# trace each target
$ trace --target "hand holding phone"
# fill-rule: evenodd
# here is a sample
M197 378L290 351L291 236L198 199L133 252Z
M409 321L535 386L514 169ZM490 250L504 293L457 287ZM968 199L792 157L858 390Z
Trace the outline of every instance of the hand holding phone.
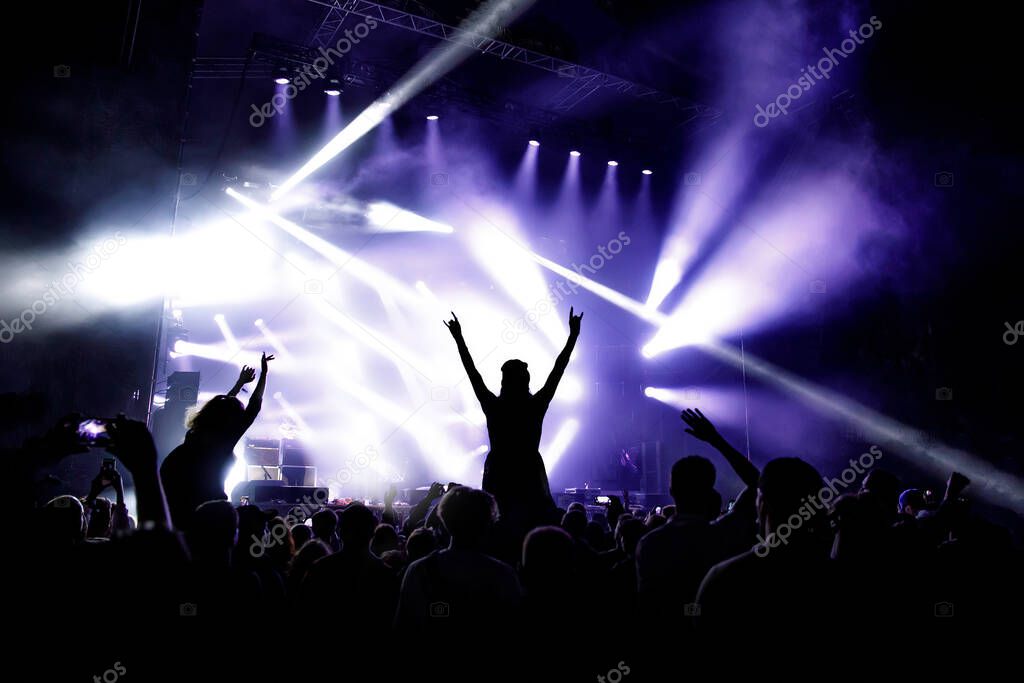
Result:
M76 434L80 443L83 445L91 447L105 447L109 445L111 441L108 426L112 420L98 418L87 418L79 422L76 429Z

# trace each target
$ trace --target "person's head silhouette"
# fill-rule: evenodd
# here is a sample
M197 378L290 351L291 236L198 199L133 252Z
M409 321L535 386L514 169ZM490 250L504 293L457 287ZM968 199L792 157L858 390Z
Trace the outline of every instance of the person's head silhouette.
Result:
M714 486L716 479L716 469L710 461L702 456L693 455L682 458L673 465L670 475L670 494L675 502L677 511L684 514L699 514L715 518L717 514L709 515L709 505L714 499Z
M226 395L218 395L211 399L189 419L188 427L192 432L200 434L214 432L241 419L244 412L244 408L241 402L235 397Z
M527 363L517 359L513 359L505 362L501 368L502 374L501 389L500 394L503 396L521 396L529 394L529 388L530 376Z

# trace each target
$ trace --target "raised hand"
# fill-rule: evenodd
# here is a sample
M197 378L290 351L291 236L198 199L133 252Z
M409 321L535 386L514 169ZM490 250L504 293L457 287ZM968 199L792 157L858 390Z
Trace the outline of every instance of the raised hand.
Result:
M970 483L970 479L961 473L953 471L949 477L947 483L945 498L948 500L953 500L957 498Z
M121 415L108 425L108 431L111 437L111 443L106 449L117 457L136 478L147 473L156 473L157 453L152 436L144 423L126 418Z
M433 500L433 499L441 497L445 493L444 489L444 485L438 482L433 482L430 487L426 496L426 498Z
M720 439L720 435L710 420L704 416L702 412L698 409L687 409L682 411L680 416L684 423L688 425L686 432L703 441L710 443Z
M580 332L581 322L583 315L582 311L579 315L574 315L574 311L573 307L570 307L569 322L570 335L578 336Z
M256 379L256 370L253 368L244 364L239 374L238 383L240 385L248 384Z
M261 358L261 373L265 375L268 370L268 362L275 360L275 356L272 354L268 356L264 351Z
M461 325L456 315L452 311L452 320L443 322L449 330L453 337L457 339L461 337L462 334Z

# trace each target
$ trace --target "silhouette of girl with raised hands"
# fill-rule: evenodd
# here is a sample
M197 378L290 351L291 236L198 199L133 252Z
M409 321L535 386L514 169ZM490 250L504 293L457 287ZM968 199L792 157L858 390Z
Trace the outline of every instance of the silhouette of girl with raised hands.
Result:
M526 362L516 359L509 360L502 365L501 389L497 396L488 389L474 363L462 334L461 324L453 312L452 319L445 323L456 342L461 359L475 394L486 417L490 451L485 461L482 488L495 496L502 516L513 516L521 520L534 520L554 509L545 468L539 450L544 416L567 366L579 335L582 314L576 315L571 307L569 315L569 336L544 385L538 392L531 394L529 387L530 376Z

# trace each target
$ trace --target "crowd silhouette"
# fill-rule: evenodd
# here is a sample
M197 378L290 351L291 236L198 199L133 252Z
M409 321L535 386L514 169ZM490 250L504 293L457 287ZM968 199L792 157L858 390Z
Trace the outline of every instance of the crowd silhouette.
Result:
M257 373L245 367L232 390L209 401L191 420L184 442L160 464L147 426L121 417L109 425L109 450L132 477L137 514L130 519L118 470L103 469L85 496L71 492L46 501L26 501L33 514L23 584L34 595L37 614L87 614L114 605L119 619L185 616L233 621L345 619L347 636L436 643L513 632L538 644L560 642L574 625L599 625L610 639L634 626L671 638L747 628L819 623L847 626L897 623L909 631L950 617L971 622L997 619L1017 606L1020 557L1008 531L971 513L968 478L952 472L941 495L933 498L876 465L851 492L813 510L808 504L827 487L822 473L806 460L782 456L756 463L734 449L700 410L683 410L681 428L713 447L745 488L727 504L716 489L717 463L698 455L681 456L670 471L672 504L657 511L635 504L624 491L600 510L578 503L556 508L539 449L543 420L578 339L583 315L570 310L568 339L542 389L530 394L527 364L514 359L504 363L499 394L491 393L474 365L457 316L446 322L487 422L490 444L481 487L436 483L403 518L394 511L395 490L387 492L382 512L358 503L320 506L311 516L230 503L222 485L235 445L258 415L273 356L264 355L257 383L244 408L236 395ZM23 462L39 467L82 450L69 425L72 419L25 445Z

